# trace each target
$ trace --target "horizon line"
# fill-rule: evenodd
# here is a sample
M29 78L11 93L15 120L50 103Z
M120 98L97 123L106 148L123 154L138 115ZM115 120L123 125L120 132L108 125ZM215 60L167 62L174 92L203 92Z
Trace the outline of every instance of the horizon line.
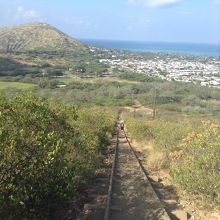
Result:
M179 44L195 44L200 45L198 44L202 45L206 44L207 45L215 45L220 46L220 42L191 42L175 41L161 41L145 40L147 41L143 40L136 40L128 39L130 40L126 39L127 40L121 39L109 39L93 38L89 38L73 37L76 39L80 41L80 40L97 41L108 41L121 42L125 42L142 43L162 43Z

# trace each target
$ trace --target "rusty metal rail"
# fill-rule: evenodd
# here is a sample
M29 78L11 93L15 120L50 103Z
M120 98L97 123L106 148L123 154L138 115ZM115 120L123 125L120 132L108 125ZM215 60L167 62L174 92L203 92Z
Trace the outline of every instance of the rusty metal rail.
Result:
M114 156L112 168L110 178L110 182L109 186L107 199L105 213L104 220L109 220L110 213L111 203L112 192L113 180L115 169L117 156L118 154L118 149L119 139L118 141L119 135L119 131L117 128L117 134L116 145L114 153Z

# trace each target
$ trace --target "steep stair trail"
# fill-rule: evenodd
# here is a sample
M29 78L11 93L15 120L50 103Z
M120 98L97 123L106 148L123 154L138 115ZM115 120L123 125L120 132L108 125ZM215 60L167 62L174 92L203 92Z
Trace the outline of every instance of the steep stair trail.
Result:
M119 131L118 134L115 159L115 165L113 165L113 169L111 178L110 182L110 186L105 215L105 220L120 220L149 219L162 219L166 220L170 219L166 211L162 205L153 188L141 164L132 148L128 139L124 131Z
M97 176L94 187L89 190L88 197L88 201L84 206L83 215L77 218L77 220L155 220L169 220L171 219L156 193L141 162L133 149L125 132L118 128L117 134L115 134L109 147L110 151L111 165L104 165L102 175ZM70 217L65 219L71 219Z

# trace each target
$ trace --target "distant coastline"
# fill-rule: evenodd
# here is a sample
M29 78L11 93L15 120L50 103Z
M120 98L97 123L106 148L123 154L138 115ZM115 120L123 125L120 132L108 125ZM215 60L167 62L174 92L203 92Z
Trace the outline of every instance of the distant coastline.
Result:
M127 50L135 52L150 52L159 53L172 54L183 55L204 56L209 56L220 57L220 45L216 44L205 44L183 43L176 43L154 42L141 42L127 41L105 40L82 39L81 39L79 40L84 44L92 46L110 48L114 49Z

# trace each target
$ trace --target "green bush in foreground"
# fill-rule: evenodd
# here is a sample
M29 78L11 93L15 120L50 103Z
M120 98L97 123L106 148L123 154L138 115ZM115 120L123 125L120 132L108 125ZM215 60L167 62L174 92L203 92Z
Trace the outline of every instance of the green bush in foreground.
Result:
M113 120L109 120L104 112L101 110L88 109L81 112L73 107L68 107L53 103L50 103L44 99L29 94L17 96L8 101L4 96L0 96L0 219L13 219L17 218L40 219L44 218L53 219L55 211L62 204L69 200L73 201L77 198L79 189L85 185L89 177L93 174L105 140L107 132L111 132L113 125ZM96 129L92 133L94 126Z

